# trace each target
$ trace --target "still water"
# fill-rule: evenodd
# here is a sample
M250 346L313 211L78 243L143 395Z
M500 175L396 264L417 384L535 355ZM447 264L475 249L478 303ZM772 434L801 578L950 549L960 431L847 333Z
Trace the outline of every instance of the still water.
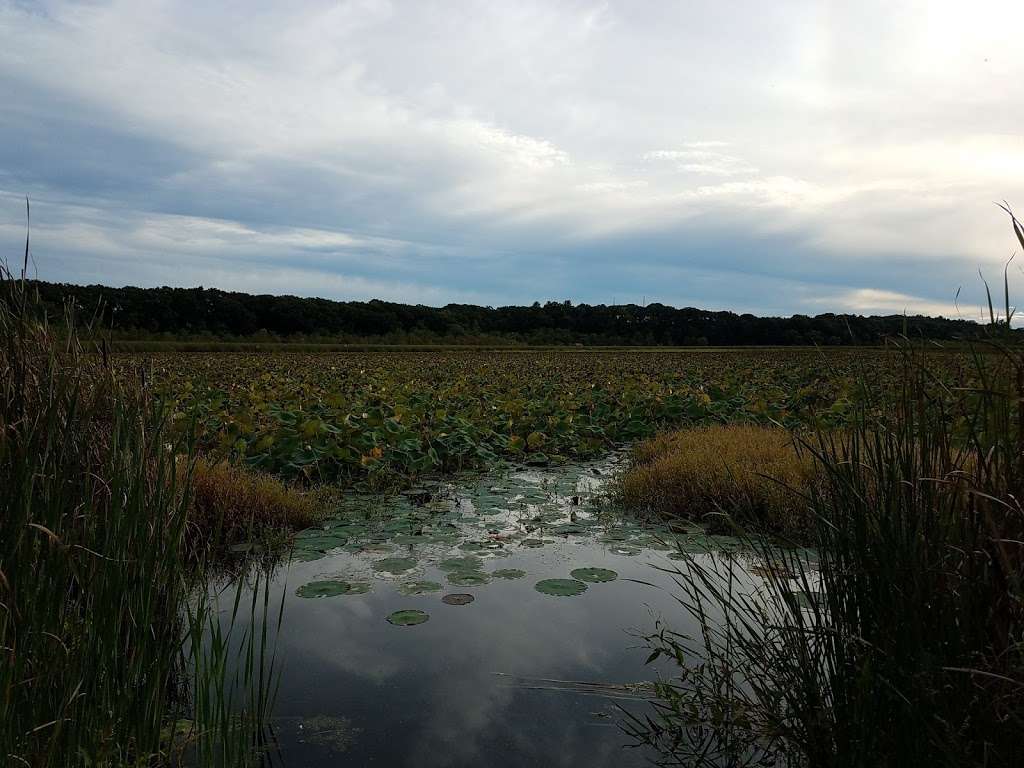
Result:
M289 564L276 570L270 585L273 606L283 600L283 618L276 640L280 686L274 703L272 764L287 766L640 766L655 756L633 747L621 727L625 711L642 714L651 708L651 681L674 672L672 667L645 663L649 652L641 637L662 616L678 631L692 630L673 597L673 574L663 570L679 565L678 540L689 551L735 550L735 540L625 521L601 503L603 485L615 470L618 456L590 464L523 470L419 487L388 501L353 500L321 528L301 533Z

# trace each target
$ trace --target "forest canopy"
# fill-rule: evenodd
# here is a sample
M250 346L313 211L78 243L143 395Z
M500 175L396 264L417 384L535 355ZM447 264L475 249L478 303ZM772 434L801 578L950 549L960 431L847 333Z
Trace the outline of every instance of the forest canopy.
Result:
M154 288L87 286L37 281L33 283L53 318L61 317L65 303L72 301L82 315L94 317L98 326L109 330L115 339L197 339L307 341L346 343L372 342L402 344L442 343L473 344L633 346L826 345L875 345L900 334L945 341L979 338L985 326L970 320L901 315L871 316L826 313L814 316L767 317L691 308L676 308L660 304L593 305L564 302L535 303L530 306L488 307L460 304L436 307L371 300L366 302L239 293L210 288Z

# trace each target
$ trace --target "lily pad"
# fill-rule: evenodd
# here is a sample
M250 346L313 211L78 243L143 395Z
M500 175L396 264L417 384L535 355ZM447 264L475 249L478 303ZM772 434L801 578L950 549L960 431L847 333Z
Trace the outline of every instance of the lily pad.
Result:
M505 579L509 580L522 578L527 574L524 570L513 568L507 568L505 569L500 569L493 571L490 575L495 578Z
M570 574L573 578L581 581L595 583L609 582L617 579L618 575L615 571L608 569L593 567L585 567L572 570Z
M490 576L484 572L466 571L455 571L448 574L448 582L457 586L478 586L486 584L490 582Z
M555 596L575 596L581 594L587 590L587 586L584 582L573 579L546 579L537 582L535 585L535 590L544 594Z
M483 562L480 558L470 555L469 556L449 558L440 562L437 567L441 570L448 572L477 571L482 570Z
M442 584L432 581L411 581L403 584L398 587L398 591L405 595L417 595L432 592L440 591L442 588Z
M374 571L389 573L395 575L402 573L411 569L416 566L416 560L412 558L405 558L400 557L396 558L389 558L383 559L372 564Z
M614 554L624 556L634 556L638 554L642 551L640 547L630 544L618 544L610 547L608 551Z
M311 582L299 587L296 591L296 595L303 598L321 598L337 596L347 594L352 590L352 586L349 582L329 580Z
M453 593L442 596L442 602L449 605L459 606L468 604L474 601L474 596L467 593Z
M398 626L412 626L424 623L429 620L429 615L422 611L414 609L406 609L393 612L387 617L387 621L392 624Z

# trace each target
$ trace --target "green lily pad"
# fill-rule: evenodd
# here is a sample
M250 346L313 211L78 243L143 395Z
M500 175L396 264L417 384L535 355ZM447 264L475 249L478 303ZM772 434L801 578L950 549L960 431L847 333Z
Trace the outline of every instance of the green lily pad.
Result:
M343 581L325 580L307 583L296 590L296 595L303 598L322 598L350 594L361 594L369 591L369 585L362 583L358 585Z
M363 551L375 554L387 554L395 551L396 547L391 544L379 542L373 542L363 545Z
M411 569L416 566L416 560L412 558L405 558L399 557L397 558L387 558L373 563L372 567L375 571L389 573L395 575L402 573Z
M495 578L505 579L509 580L522 578L527 574L524 570L513 568L507 568L505 569L500 569L493 571L490 575Z
M614 554L624 556L634 556L638 554L642 551L641 547L630 544L618 544L610 547L608 551Z
M464 571L455 571L448 574L448 582L457 586L478 586L486 584L490 582L490 576L484 572Z
M387 621L392 624L398 626L412 626L424 623L429 620L429 615L422 611L414 609L406 609L393 612L387 617Z
M584 582L573 579L546 579L537 582L535 585L535 590L544 594L555 596L575 596L581 594L587 590L587 586Z
M442 596L442 602L449 605L459 606L468 604L474 601L474 596L466 593L453 593Z
M440 562L437 567L443 571L449 572L472 571L478 571L482 569L483 561L475 556L470 555L462 557L455 557L446 559Z
M403 584L398 587L398 591L405 595L417 595L432 592L440 591L442 588L442 584L432 581L411 581Z
M573 578L581 581L595 583L609 582L617 579L618 575L615 571L608 569L593 567L585 567L572 570L570 574Z

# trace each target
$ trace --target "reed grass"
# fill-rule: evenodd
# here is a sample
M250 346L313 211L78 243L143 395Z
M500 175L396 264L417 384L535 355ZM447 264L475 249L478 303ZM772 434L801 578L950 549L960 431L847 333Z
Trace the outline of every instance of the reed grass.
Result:
M815 512L810 536L815 556L772 547L753 537L749 545L768 566L762 584L738 558L692 556L675 574L680 605L701 627L697 636L682 636L662 622L649 637L652 658L669 657L679 665L679 678L660 683L661 702L646 716L629 718L627 728L638 741L656 746L665 765L926 766L1015 766L1024 754L1024 409L1024 353L1009 334L1013 314L1005 277L1004 309L997 315L990 298L989 340L976 346L958 379L936 377L923 346L905 339L900 344L901 367L897 392L880 393L871 380L863 379L861 405L849 429L840 434L819 434L803 442L821 476L802 500ZM1014 234L1024 247L1024 229L1011 213Z
M666 433L637 444L632 452L628 469L615 483L615 493L620 503L630 508L649 511L665 516L702 522L712 528L731 528L736 523L795 536L803 534L811 523L806 505L794 502L793 488L806 495L814 481L815 465L809 453L802 450L792 434L780 428L738 424L687 429Z
M179 461L179 475L191 474L191 507L189 511L189 523L198 535L207 536L214 532L219 540L231 541L269 528L300 529L308 527L322 520L327 513L329 498L325 490L304 490L266 473L238 464L232 464L226 461L212 461L201 457L194 462Z
M166 734L195 692L217 685L216 649L186 655L184 648L210 613L209 601L196 595L196 585L203 585L202 562L185 544L191 500L192 470L176 468L175 455L191 455L190 441L173 441L160 401L150 396L143 377L114 372L104 353L88 355L74 332L79 320L70 311L57 334L24 279L30 250L27 242L20 278L0 264L0 699L0 764L38 767L155 765L172 761ZM234 759L240 764L247 758L236 750Z

